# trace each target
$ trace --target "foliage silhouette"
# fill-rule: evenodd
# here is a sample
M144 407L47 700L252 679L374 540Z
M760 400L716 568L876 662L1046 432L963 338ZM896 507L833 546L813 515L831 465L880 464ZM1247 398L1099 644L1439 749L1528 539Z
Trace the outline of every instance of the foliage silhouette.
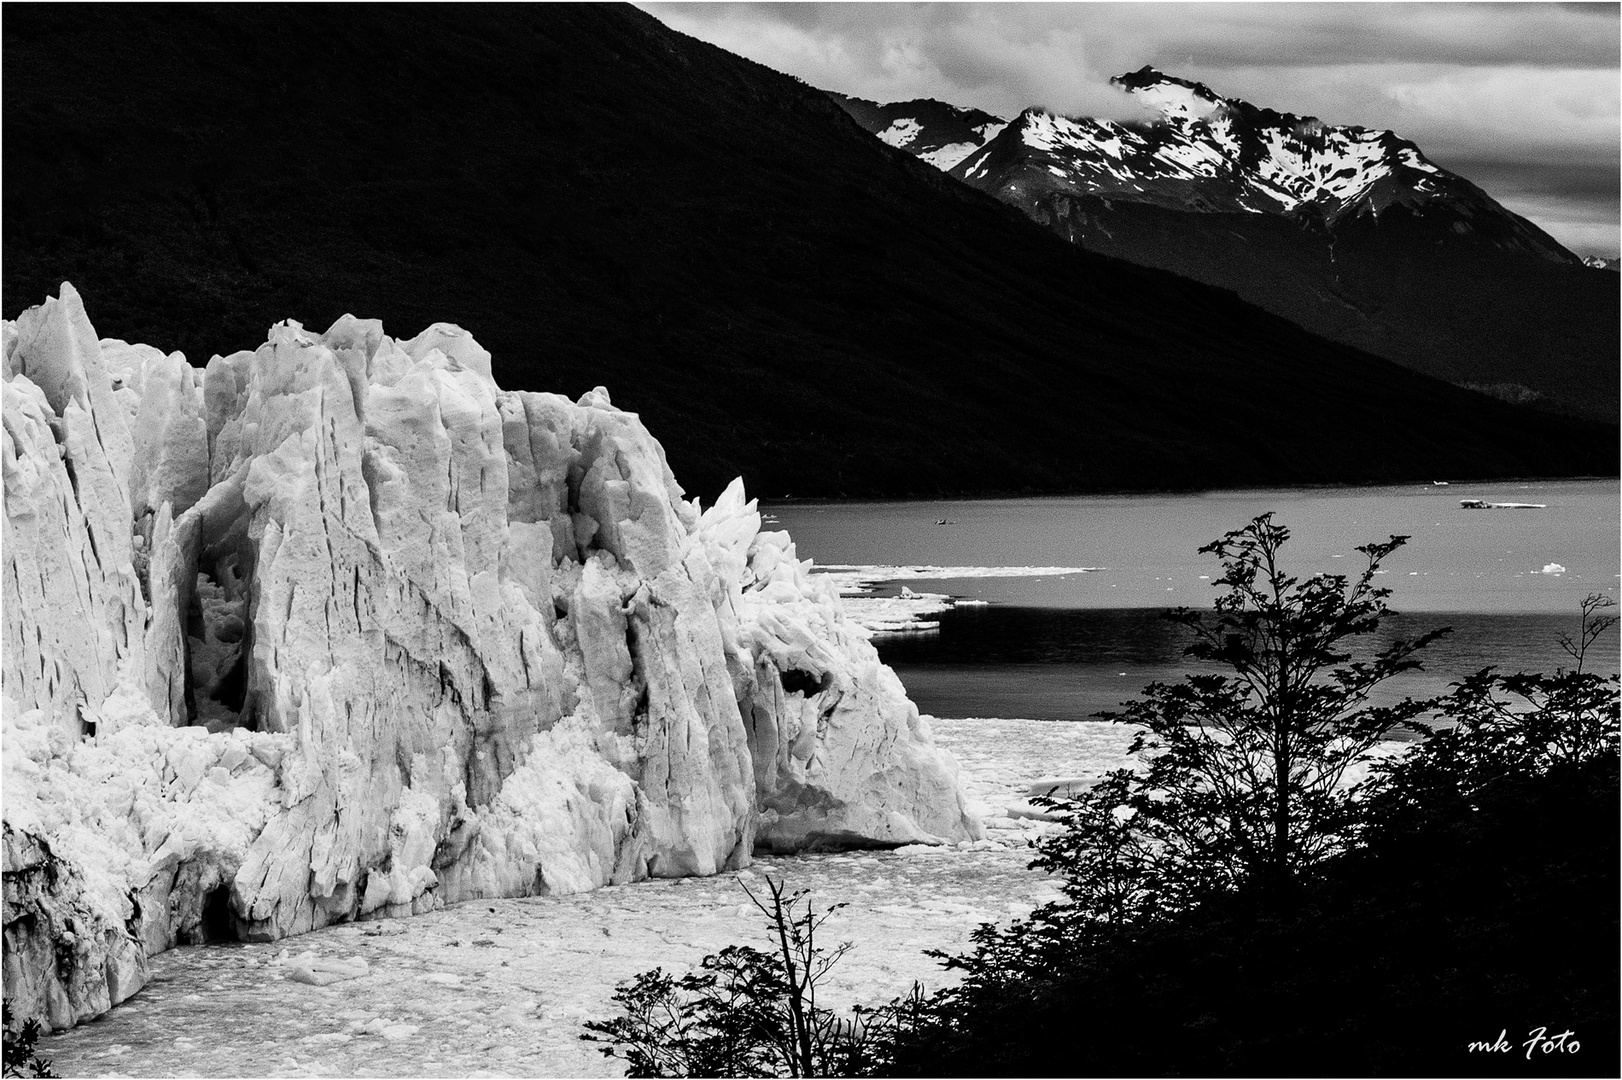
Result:
M39 1020L31 1018L14 1030L8 1002L0 1002L0 1022L3 1026L3 1075L8 1078L15 1077L55 1077L59 1075L51 1069L51 1060L39 1057L36 1051L36 1045L42 1031Z

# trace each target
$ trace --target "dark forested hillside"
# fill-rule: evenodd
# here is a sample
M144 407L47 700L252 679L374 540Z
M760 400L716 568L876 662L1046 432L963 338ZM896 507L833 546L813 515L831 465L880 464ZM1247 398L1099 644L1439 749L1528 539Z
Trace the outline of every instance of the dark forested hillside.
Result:
M600 383L647 420L688 489L708 496L739 472L757 494L879 494L1193 486L1616 471L1616 428L1531 414L1321 340L1220 290L1076 249L999 203L872 139L820 92L672 31L629 6L11 5L4 18L4 315L12 317L71 279L101 333L185 351L192 362L259 343L272 321L292 317L320 330L345 311L378 318L403 337L438 319L467 326L492 353L503 386L578 394Z

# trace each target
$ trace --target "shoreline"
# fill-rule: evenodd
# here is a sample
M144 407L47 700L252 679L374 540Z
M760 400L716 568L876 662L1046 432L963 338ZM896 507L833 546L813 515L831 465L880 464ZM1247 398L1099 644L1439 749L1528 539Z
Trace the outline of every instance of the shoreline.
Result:
M1440 481L1419 478L1390 480L1346 481L1294 484L1248 484L1232 486L1098 489L1035 492L1015 489L955 494L915 494L872 496L779 496L761 495L756 497L763 512L780 505L802 508L824 505L904 503L976 502L1018 500L1056 500L1060 499L1234 494L1243 495L1261 492L1315 492L1328 490L1420 487L1424 488L1495 484L1541 484L1622 481L1622 467L1617 473L1561 476L1528 476L1448 479Z

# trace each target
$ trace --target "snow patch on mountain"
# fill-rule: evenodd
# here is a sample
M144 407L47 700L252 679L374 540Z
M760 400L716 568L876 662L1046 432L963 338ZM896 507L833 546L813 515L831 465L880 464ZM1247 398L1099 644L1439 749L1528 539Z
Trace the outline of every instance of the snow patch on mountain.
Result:
M917 138L922 128L916 119L908 117L896 120L887 128L878 134L879 139L889 145L900 148L905 148L911 145Z
M960 142L946 145L938 149L924 152L918 155L920 159L944 172L948 172L978 147L976 142Z
M1132 91L1134 97L1159 115L1172 118L1184 123L1205 119L1223 107L1224 102L1199 85L1191 85L1181 81L1171 79L1147 84Z

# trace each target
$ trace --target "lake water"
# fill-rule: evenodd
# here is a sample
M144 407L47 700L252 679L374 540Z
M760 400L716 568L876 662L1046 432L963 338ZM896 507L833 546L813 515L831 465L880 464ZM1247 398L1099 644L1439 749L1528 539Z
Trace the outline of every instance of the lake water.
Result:
M1399 534L1412 538L1383 564L1394 616L1381 628L1381 641L1447 625L1454 631L1426 652L1425 672L1406 677L1394 690L1419 696L1443 692L1451 681L1489 665L1511 670L1550 671L1571 661L1557 644L1561 633L1576 633L1578 603L1591 592L1617 596L1622 561L1616 480L1233 491L1195 494L850 503L782 503L763 508L795 537L799 554L826 565L955 567L1095 567L1093 572L1067 575L943 577L878 586L881 595L909 587L982 603L943 612L938 632L876 638L881 656L896 669L922 711L940 716L1076 720L1116 706L1150 680L1173 680L1192 668L1182 655L1187 632L1163 619L1164 609L1181 606L1208 610L1216 596L1217 560L1197 549L1268 510L1294 534L1284 550L1286 568L1300 577L1317 572L1357 574L1364 564L1355 546ZM1600 668L1618 669L1618 640L1614 629L1595 646ZM1462 499L1545 504L1541 509L1466 510Z

